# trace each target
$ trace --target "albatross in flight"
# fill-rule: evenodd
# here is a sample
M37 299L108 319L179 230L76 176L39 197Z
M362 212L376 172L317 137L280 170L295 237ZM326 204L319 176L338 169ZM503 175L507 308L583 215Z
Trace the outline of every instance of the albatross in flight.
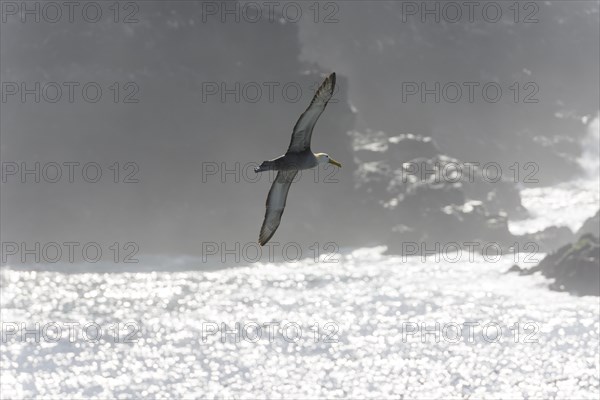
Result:
M284 155L272 160L264 161L260 166L255 168L255 172L274 170L279 171L270 189L266 203L266 211L259 237L259 245L264 245L271 239L278 227L285 207L287 195L292 182L299 170L311 169L321 164L332 164L341 168L340 163L332 159L325 153L312 153L310 145L313 129L318 119L323 112L334 91L336 79L335 73L331 73L324 81L316 92L308 108L300 117L294 127L290 144L288 150Z

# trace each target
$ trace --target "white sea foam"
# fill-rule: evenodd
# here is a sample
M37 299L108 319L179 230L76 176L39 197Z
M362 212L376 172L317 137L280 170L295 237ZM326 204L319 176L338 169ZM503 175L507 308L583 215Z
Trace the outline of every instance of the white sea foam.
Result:
M522 203L532 216L524 220L514 221L509 221L509 230L514 234L518 235L540 231L550 226L566 226L575 232L582 226L585 220L593 216L598 210L600 203L600 188L598 179L580 179L575 181L563 183L552 187L528 188L521 191Z
M588 125L587 134L581 144L582 148L582 155L578 161L586 174L579 179L550 187L528 188L521 191L522 204L531 214L530 218L518 221L509 221L509 230L514 234L519 235L539 231L551 226L566 226L575 232L582 226L586 219L592 217L598 210L600 206L600 188L599 173L600 157L599 153L600 135L600 124L599 117L595 117Z

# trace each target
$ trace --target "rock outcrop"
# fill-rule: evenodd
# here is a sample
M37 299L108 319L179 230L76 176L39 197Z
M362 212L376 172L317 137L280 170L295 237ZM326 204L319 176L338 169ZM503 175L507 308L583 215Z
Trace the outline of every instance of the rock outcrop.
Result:
M402 134L390 137L383 132L368 131L364 133L351 132L358 167L355 176L357 188L363 191L379 209L381 219L390 227L385 241L390 252L400 252L403 243L409 241L426 242L433 246L437 242L465 242L496 243L502 247L508 247L515 239L508 229L508 216L525 216L527 211L522 207L519 193L514 183L503 177L490 179L479 166L468 164L444 154L431 137L411 134Z
M600 296L600 245L598 237L590 233L586 233L575 242L564 246L552 253L546 256L537 266L523 272L522 275L528 275L536 272L540 272L545 276L549 278L554 278L554 282L550 286L551 290L566 291L576 295L591 295Z

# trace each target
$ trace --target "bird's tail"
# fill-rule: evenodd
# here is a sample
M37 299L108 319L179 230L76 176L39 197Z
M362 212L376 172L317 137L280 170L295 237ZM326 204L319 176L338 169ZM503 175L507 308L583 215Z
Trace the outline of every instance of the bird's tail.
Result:
M274 164L276 164L272 161L263 161L260 166L254 168L254 171L257 173L274 169Z

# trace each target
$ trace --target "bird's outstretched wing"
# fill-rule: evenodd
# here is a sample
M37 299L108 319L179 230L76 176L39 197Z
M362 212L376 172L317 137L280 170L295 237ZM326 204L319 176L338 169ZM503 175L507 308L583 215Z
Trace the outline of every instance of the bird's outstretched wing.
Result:
M308 108L300 117L294 127L292 137L287 152L301 152L310 148L311 138L314 127L318 119L323 112L328 102L333 95L336 81L336 73L331 73L323 82L315 94Z
M268 242L278 228L284 210L289 189L298 171L296 170L291 170L289 171L279 171L272 185L267 198L266 205L266 211L263 223L260 231L259 240L259 244L262 246Z

